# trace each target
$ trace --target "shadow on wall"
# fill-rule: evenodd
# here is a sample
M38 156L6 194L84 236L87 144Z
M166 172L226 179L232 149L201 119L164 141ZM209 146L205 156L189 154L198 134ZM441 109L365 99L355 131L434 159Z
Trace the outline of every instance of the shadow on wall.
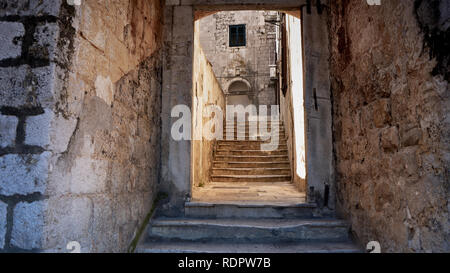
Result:
M449 52L450 44L450 1L446 0L416 0L414 7L416 17L422 32L423 32L425 45L430 49L430 59L436 58L437 64L433 71L433 75L443 75L446 81L450 83L450 50Z

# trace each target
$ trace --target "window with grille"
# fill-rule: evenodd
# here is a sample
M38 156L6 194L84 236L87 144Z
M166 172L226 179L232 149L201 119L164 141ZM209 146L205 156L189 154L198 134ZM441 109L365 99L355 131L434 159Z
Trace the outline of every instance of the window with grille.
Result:
M232 47L246 46L246 26L244 25L230 25L229 28L229 46Z

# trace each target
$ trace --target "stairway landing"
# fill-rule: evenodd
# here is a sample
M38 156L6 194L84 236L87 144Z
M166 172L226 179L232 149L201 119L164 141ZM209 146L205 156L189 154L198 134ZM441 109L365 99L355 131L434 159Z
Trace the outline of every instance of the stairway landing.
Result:
M260 182L248 182L250 183L243 182L239 183L233 182L213 182L202 187L198 187L193 191L192 202L199 202L223 204L233 203L246 204L270 204L283 205L300 204L306 202L305 193L299 192L293 183L285 182Z

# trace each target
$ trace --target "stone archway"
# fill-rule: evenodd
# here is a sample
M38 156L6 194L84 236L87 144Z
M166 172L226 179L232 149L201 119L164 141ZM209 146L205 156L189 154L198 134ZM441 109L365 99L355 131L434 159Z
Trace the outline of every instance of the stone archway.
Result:
M162 166L161 189L171 194L171 203L181 210L184 203L191 196L192 175L189 167L192 163L191 152L191 140L176 141L171 138L171 128L176 119L171 117L171 110L174 106L182 104L192 109L192 96L194 88L192 88L194 44L194 26L195 20L219 11L244 10L277 10L291 14L298 15L301 7L306 5L306 0L262 0L258 1L248 0L217 1L198 0L194 1L167 1L165 9L165 35L164 42L167 46L168 50L163 72L162 141ZM304 75L305 103L306 145L308 186L314 191L313 196L320 199L325 199L325 194L329 194L328 203L333 208L335 199L332 135L332 121L329 70L329 51L327 19L326 15L320 15L314 10L302 19L305 65ZM316 90L314 97L312 89Z

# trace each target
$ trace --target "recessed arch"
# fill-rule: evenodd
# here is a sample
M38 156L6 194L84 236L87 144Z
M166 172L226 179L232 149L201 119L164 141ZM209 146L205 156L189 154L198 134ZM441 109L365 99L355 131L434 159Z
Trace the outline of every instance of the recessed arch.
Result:
M225 89L227 93L235 93L250 92L252 89L250 82L244 78L240 77L238 77L229 81L226 86Z

